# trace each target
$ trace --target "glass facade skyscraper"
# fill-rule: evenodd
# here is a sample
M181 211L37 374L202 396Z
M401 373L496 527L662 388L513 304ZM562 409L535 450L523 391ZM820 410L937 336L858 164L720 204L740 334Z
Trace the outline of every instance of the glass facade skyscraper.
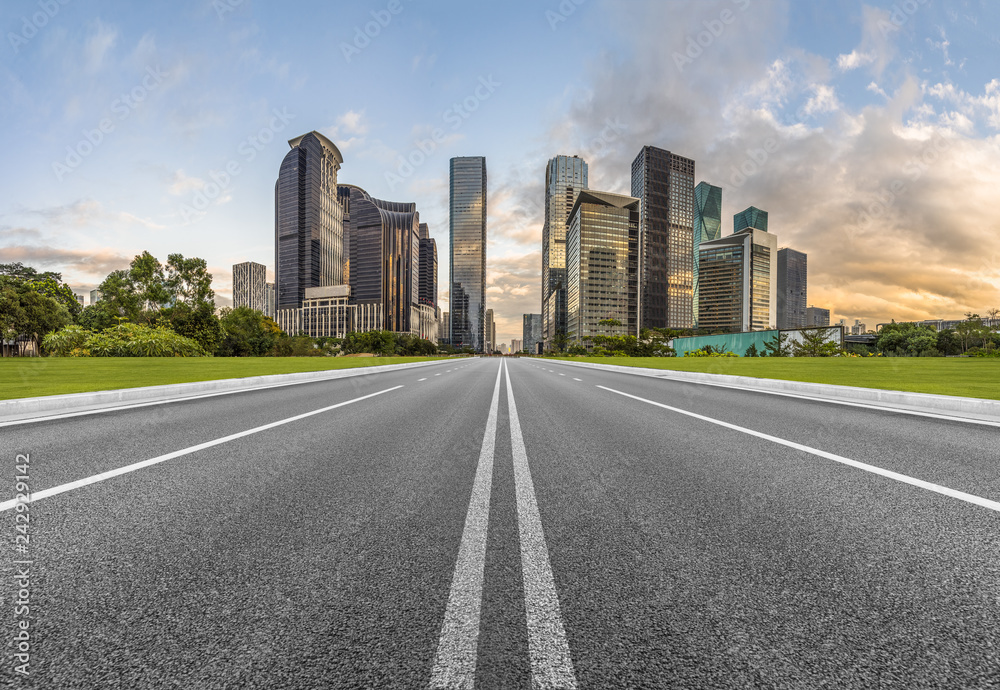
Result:
M734 233L750 228L758 229L766 232L768 229L768 213L758 208L752 206L734 215Z
M485 157L457 157L450 160L450 191L449 214L450 229L449 250L451 276L450 289L450 339L452 346L460 349L468 347L482 353L485 342L485 303L487 220L487 174Z
M429 234L429 229L427 223L420 223L419 228L419 243L420 253L419 276L419 289L418 300L421 305L428 305L436 308L438 300L438 259L436 241Z
M343 157L335 145L323 135L313 131L289 141L291 151L283 158L275 188L275 264L277 309L299 308L304 298L306 289L344 283L345 256L344 247L343 210L337 196L337 172L343 162Z
M542 342L542 314L523 314L523 324L522 333L523 347L532 355L537 354L538 345Z
M699 328L728 332L741 332L774 328L777 290L777 240L775 236L758 229L750 228L719 239L701 243L699 257L699 277L701 283L699 305Z
M699 183L695 189L695 211L693 221L693 311L694 326L698 328L699 278L699 249L701 243L721 238L722 189L703 181Z
M638 328L689 328L693 326L693 234L695 161L656 147L646 145L632 162L631 196L640 199L640 211L638 271Z
M542 237L542 291L541 296L543 340L550 346L557 333L566 333L566 235L570 213L580 191L588 188L588 164L577 156L558 155L547 162L545 174L545 213Z
M800 328L807 326L807 254L790 248L780 248L777 254L777 328L782 329Z
M637 313L636 289L638 264L639 200L630 196L589 190L580 192L571 214L566 246L567 266L567 327L573 341L580 343L586 338L598 335L626 335L636 333ZM610 319L620 322L618 327L604 326L600 321Z

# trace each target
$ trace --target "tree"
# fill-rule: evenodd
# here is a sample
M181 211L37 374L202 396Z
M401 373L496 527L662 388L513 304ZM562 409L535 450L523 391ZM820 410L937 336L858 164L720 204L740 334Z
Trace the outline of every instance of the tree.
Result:
M758 357L762 356L758 350L755 343L751 343L751 344L746 350L743 357Z
M973 313L966 313L966 320L961 322L956 325L955 330L957 336L961 344L963 353L972 347L977 339L984 340L988 333L988 328L983 325L981 317L977 314Z
M794 342L792 346L794 357L825 357L834 356L839 350L837 343L831 340L827 340L827 330L824 326L800 330L802 340Z
M143 307L143 300L128 270L116 270L108 275L98 288L102 295L101 301L97 304L102 305L104 312L112 318L119 317L125 318L132 322L137 322L141 319Z
M764 344L766 352L765 356L774 357L786 357L791 355L791 347L787 342L789 335L785 333L777 331L773 340L767 341Z
M172 306L161 310L158 323L164 323L177 333L195 341L208 352L214 352L224 337L224 332L219 318L215 315L213 306L211 302L202 302L193 308L185 302L180 302Z
M935 348L941 355L960 355L962 351L960 342L956 335L955 331L951 329L945 329L937 333L936 337Z
M29 341L34 343L40 353L42 337L72 322L68 309L55 299L37 291L33 283L19 278L7 275L0 277L0 326L4 339L15 340L21 336L27 336ZM18 355L23 353L23 345L19 345Z
M275 322L261 312L248 307L224 308L219 319L223 334L216 353L220 356L264 356L272 353L277 345L279 340L284 334Z
M557 329L557 330L552 340L552 348L557 353L562 353L566 348L573 335L573 332L568 332L563 329Z
M183 303L194 309L206 304L214 305L214 292L211 287L212 276L207 270L207 264L205 260L197 257L187 258L178 253L169 255L166 267L166 274L164 283L170 300L173 304Z
M137 293L140 300L143 311L147 313L156 311L170 303L170 293L167 287L164 269L161 263L147 251L133 258L128 273L131 284ZM147 315L147 321L152 320Z

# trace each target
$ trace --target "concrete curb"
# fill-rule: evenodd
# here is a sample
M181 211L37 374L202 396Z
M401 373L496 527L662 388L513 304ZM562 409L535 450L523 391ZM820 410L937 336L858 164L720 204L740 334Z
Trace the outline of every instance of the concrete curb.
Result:
M121 389L106 391L25 398L0 401L0 423L40 418L53 415L98 410L133 404L177 401L210 394L237 393L287 385L331 380L447 363L452 360L436 360L429 362L419 362L323 371L223 379L208 381Z
M917 393L827 384L822 384L719 374L687 372L558 360L542 360L578 367L600 369L648 377L684 382L724 386L751 391L781 393L814 398L834 402L875 405L909 411L937 414L985 421L1000 422L1000 401L965 397Z

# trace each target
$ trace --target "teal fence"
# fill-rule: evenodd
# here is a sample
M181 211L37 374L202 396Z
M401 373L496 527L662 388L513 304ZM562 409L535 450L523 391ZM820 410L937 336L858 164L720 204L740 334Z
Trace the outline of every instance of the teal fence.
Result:
M711 345L715 351L728 351L743 357L750 345L755 345L758 352L762 354L765 352L765 343L773 340L779 332L778 330L748 332L703 336L681 337L673 339L672 346L675 350L678 357L684 356L689 352L702 349L707 345ZM838 326L826 328L826 340L842 344L843 338L842 329ZM790 346L794 342L801 340L801 329L790 329L779 331L789 336L786 345Z

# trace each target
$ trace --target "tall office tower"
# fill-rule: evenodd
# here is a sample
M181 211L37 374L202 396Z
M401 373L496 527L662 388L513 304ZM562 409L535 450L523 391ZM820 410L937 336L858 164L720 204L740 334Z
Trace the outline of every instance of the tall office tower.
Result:
M637 247L639 231L639 199L623 195L589 190L580 192L571 214L566 246L567 255L567 327L573 341L578 342L589 336L635 334L637 321L636 283L638 266ZM601 320L615 320L621 323L618 327L601 324Z
M486 342L485 349L487 353L491 353L498 348L498 344L496 341L496 336L494 315L494 311L491 309L487 309L485 313L484 324L485 324L484 329L485 333L484 338Z
M363 330L379 329L406 333L420 331L418 314L420 275L420 253L419 216L414 203L389 202L373 198L363 189L354 185L338 185L338 197L344 209L346 235L349 248L349 272L351 291L351 304L358 305Z
M446 311L442 312L442 313L439 325L439 342L446 344L450 344L450 313Z
M749 228L755 228L766 232L768 229L768 213L755 207L751 206L746 209L734 215L734 233Z
M335 145L323 135L313 131L288 141L291 149L282 161L275 189L276 262L277 309L299 308L305 296L305 289L342 284L344 271L343 230L343 210L337 198L337 172L343 162L342 155Z
M524 347L531 354L538 354L538 347L542 342L542 314L523 314L522 321L522 338Z
M510 347L510 351L513 353L520 353L523 349L523 340L519 339L512 339Z
M748 228L730 235L700 244L699 275L701 283L699 303L699 327L704 329L739 332L774 328L777 292L777 237L760 229Z
M266 308L264 312L265 315L273 319L275 318L275 283L269 282L265 284Z
M253 262L244 262L233 266L233 307L248 307L268 315L268 307L266 273L265 265Z
M695 209L693 223L693 311L694 326L698 328L699 272L699 248L701 243L721 238L722 189L703 181L699 183L695 189Z
M807 254L789 248L780 248L777 254L777 328L782 329L800 328L806 326L807 293Z
M92 305L96 303L102 299L102 294L100 290L95 289L90 291L90 304Z
M542 238L542 291L541 298L543 339L550 345L557 332L566 333L566 234L570 213L580 191L588 188L588 164L577 156L558 155L547 162L545 174L545 213Z
M485 310L487 211L487 174L485 157L457 157L450 160L450 233L449 248L451 272L450 297L451 345L459 349L469 347L478 352L484 351L485 331L484 324Z
M437 306L438 278L438 259L436 241L430 237L427 223L419 223L419 230L419 281L418 302L423 305Z
M640 199L640 209L638 295L638 328L691 328L693 324L693 220L695 203L694 188L695 161L655 147L645 145L632 163L632 196Z
M811 306L806 307L806 321L805 326L830 326L830 310L828 309Z

